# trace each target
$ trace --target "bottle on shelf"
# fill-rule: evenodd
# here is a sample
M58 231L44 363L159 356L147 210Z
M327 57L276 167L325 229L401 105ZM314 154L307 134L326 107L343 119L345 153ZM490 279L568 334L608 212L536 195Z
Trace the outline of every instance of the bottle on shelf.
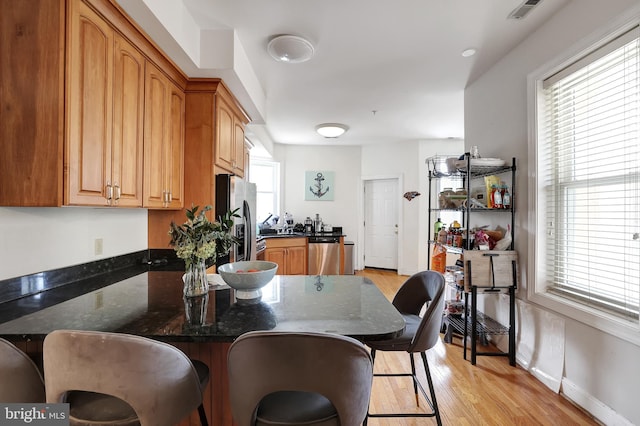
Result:
M453 233L453 237L452 246L462 248L463 246L462 242L463 240L463 229L461 228L456 228Z
M437 243L442 244L446 244L447 242L447 235L448 233L446 228L443 224L439 232L438 233L437 239Z
M502 208L502 198L501 194L500 189L496 184L492 185L491 195L492 203L493 208L497 208L498 209Z
M509 192L508 188L505 184L504 189L504 193L502 197L502 202L503 208L508 209L512 208L511 207L511 196Z
M474 159L480 158L478 147L479 146L473 146L471 147L470 156L473 160Z
M440 230L443 226L443 223L441 222L441 218L438 218L434 225L434 241L437 241L438 239L438 235Z
M461 231L461 226L459 222L456 220L454 220L450 227L448 232L447 235L447 239L446 244L454 247L458 247L454 244L456 244L458 235L462 235L460 229Z

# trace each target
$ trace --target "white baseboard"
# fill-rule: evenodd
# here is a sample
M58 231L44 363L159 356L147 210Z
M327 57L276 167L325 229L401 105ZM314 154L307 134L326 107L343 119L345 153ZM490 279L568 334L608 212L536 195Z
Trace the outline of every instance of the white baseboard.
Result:
M561 382L555 378L538 368L533 367L529 371L531 374L553 391L557 393L560 390Z
M631 422L621 416L609 407L586 392L568 379L563 378L562 383L562 394L568 399L595 417L600 422L608 426L634 426Z

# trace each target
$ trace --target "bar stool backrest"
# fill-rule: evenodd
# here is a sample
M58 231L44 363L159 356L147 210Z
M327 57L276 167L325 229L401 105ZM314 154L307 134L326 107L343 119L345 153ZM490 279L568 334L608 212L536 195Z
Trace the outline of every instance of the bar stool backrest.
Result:
M445 283L443 275L435 271L428 270L414 274L400 287L394 297L392 303L400 313L405 314L422 316L422 320L407 351L410 353L423 352L433 347L438 340L441 326L441 319L444 308L444 295ZM426 309L423 315L419 314L426 305Z
M45 403L45 388L43 378L39 370L33 361L21 350L7 340L0 338L0 402L5 403Z
M362 343L354 339L340 335L317 333L271 332L249 332L241 336L231 345L228 355L228 367L230 387L230 395L233 417L239 426L255 425L257 407L265 396L280 391L309 392L321 394L331 402L337 411L340 425L360 425L366 415L370 397L373 374L371 357Z
M202 403L202 395L198 375L189 358L180 350L168 344L139 336L116 333L89 331L55 330L44 339L43 354L46 389L46 402L51 403L63 402L67 391L95 392L117 397L129 404L135 411L142 426L176 425Z

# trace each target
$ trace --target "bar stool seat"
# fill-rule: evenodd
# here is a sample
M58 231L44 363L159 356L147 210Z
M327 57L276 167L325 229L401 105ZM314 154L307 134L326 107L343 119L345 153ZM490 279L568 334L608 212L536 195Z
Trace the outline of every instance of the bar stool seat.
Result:
M260 426L265 425L312 425L316 426L321 425L340 425L337 411L329 399L320 394L312 392L292 391L278 391L265 396L261 401L256 416L256 425Z
M101 425L136 426L140 424L137 414L131 406L121 399L108 395L94 392L72 391L67 394L66 402L70 404L70 424L78 426L83 425L92 426L97 423Z

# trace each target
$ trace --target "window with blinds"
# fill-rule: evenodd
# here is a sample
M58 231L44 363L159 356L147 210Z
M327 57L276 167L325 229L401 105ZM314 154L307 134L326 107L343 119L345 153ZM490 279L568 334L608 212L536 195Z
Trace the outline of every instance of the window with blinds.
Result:
M546 225L546 259L539 259L545 262L547 292L638 322L640 299L640 41L640 29L636 27L543 81L541 104L543 116L539 117L538 180L541 193L543 220L537 221Z
M261 223L272 215L280 211L279 204L279 174L280 170L279 163L264 159L252 158L249 171L250 181L256 184L257 193L256 208L256 217L257 223Z

